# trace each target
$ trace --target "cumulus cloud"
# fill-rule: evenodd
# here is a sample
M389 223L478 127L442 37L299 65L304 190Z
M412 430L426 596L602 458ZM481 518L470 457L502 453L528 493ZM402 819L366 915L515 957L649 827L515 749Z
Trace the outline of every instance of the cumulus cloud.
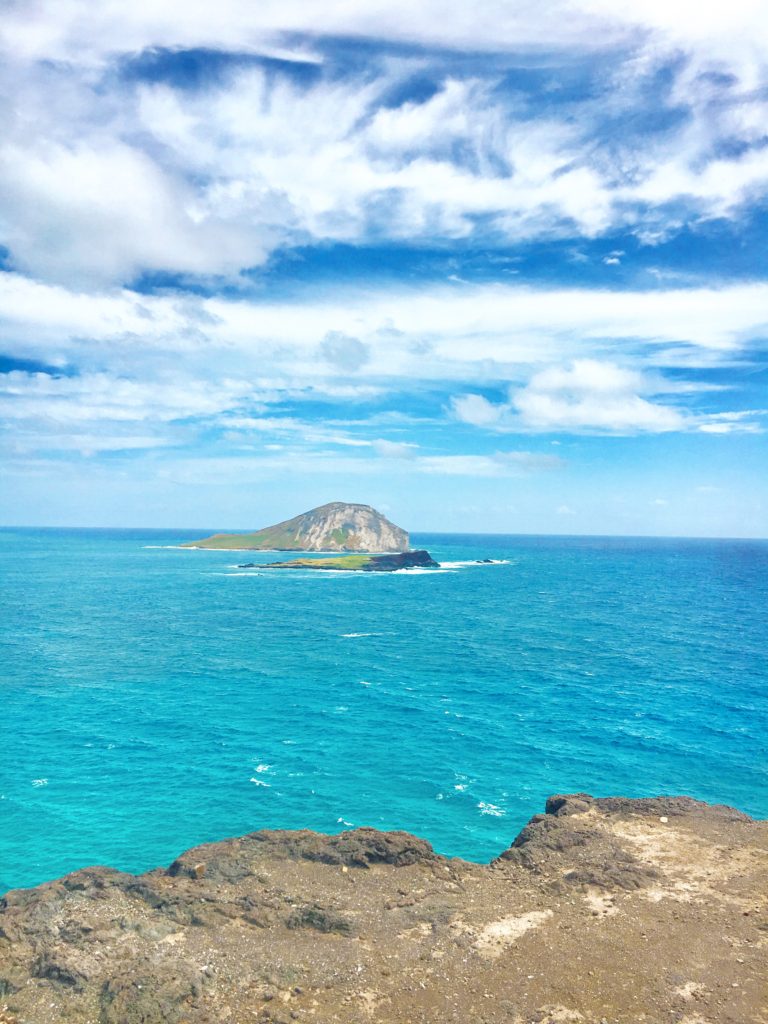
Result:
M673 407L649 401L637 393L645 388L641 375L610 363L581 359L566 367L552 367L534 374L527 385L512 395L512 404L525 425L540 430L592 430L616 433L629 432L663 432L682 429L685 424L685 416Z
M475 426L490 427L500 424L504 416L506 407L501 404L491 402L482 395L474 394L467 394L459 396L454 396L451 400L454 415L458 420Z
M674 407L649 401L641 393L654 390L654 385L641 373L610 362L593 359L576 359L569 365L547 367L533 374L525 387L511 390L509 402L494 404L477 395L469 395L454 399L453 406L456 417L473 425L505 430L519 430L627 433L658 432L686 429L687 416Z
M638 393L648 388L641 374L595 359L577 359L568 367L554 367L543 370L531 377L526 386L512 394L511 403L524 425L539 430L592 430L613 433L659 433L685 428L685 416L673 407L647 400Z

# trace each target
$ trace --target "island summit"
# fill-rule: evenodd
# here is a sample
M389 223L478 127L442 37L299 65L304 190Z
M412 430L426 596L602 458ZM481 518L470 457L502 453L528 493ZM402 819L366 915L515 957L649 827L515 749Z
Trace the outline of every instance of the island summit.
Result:
M247 563L239 568L281 568L376 572L395 571L399 569L422 567L434 568L439 567L427 551L409 551L409 534L369 505L340 502L331 502L280 523L249 533L220 533L181 546L191 548L221 550L242 550L320 552L340 552L339 557L299 559L276 563Z
M219 533L207 538L181 545L185 547L233 550L271 550L286 551L399 553L409 550L409 537L407 532L394 524L369 505L340 502L331 502L280 523L247 533Z

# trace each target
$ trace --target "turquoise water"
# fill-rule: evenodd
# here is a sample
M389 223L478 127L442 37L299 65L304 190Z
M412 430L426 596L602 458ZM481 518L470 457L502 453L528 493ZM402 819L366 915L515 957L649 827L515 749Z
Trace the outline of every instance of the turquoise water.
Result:
M418 535L411 540L450 564L446 571L372 575L284 572L239 574L233 565L254 556L162 548L199 535L200 531L1 530L2 593L2 743L0 747L0 889L31 885L88 864L103 863L134 871L165 864L190 845L265 827L308 827L329 832L363 824L416 831L445 853L482 861L500 853L552 792L586 790L597 795L683 793L768 816L768 542L739 542ZM489 556L502 564L472 564Z

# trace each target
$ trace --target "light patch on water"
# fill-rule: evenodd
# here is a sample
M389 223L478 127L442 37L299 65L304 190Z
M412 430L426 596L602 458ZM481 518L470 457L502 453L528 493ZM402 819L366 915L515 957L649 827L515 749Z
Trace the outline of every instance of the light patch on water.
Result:
M272 769L272 765L261 763L256 766L255 771L258 773L263 773L268 772Z
M360 638L374 636L379 634L364 632L351 632L339 635L343 638Z
M270 788L270 784L260 779L254 778L256 777L251 777L249 781L255 785L267 788Z
M341 817L337 818L337 823L341 824L347 827L354 827L353 823L350 821L348 821Z
M38 778L31 781L31 785L34 787L42 787L48 785L48 778Z
M482 801L477 804L481 814L499 817L503 816L507 813L505 810L489 802Z

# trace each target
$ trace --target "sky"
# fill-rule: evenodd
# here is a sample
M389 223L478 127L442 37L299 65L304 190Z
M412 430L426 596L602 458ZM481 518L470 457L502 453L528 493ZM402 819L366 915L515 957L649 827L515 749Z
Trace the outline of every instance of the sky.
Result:
M762 0L701 1L467 0L259 0L3 0L0 36L0 525L256 529L333 499L369 503L412 531L768 537L768 207L768 9Z

